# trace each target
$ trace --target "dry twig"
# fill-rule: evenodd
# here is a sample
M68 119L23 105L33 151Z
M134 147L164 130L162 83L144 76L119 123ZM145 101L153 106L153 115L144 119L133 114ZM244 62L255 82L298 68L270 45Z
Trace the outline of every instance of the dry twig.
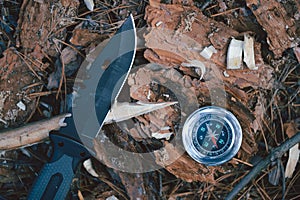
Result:
M230 200L234 198L248 183L252 180L264 169L273 161L280 158L283 154L296 144L300 142L300 132L299 132L292 137L273 150L266 158L262 160L245 176L233 189L228 195L225 200Z
M28 126L20 127L15 129L9 130L0 134L0 150L9 150L14 149L36 143L41 141L48 137L48 135L51 130L55 130L60 128L60 122L62 122L66 116L66 114L62 115L61 115L51 118L52 119L43 120L26 125Z

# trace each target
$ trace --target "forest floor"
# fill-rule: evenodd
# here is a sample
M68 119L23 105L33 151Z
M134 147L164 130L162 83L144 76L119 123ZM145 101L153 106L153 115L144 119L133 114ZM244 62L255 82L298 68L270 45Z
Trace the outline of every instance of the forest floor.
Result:
M124 122L108 124L103 127L103 133L108 140L125 151L137 153L152 153L155 164L161 167L151 171L139 161L141 166L136 173L118 170L118 166L130 166L130 160L113 163L109 161L108 149L100 147L96 157L91 160L91 164L79 167L72 184L67 199L223 199L234 189L238 191L236 199L300 199L299 141L292 136L299 136L300 122L300 4L298 0L245 0L210 0L206 1L188 0L145 1L131 0L88 0L84 1L70 0L5 0L0 2L1 13L0 26L0 131L0 199L25 199L42 166L49 160L53 149L47 136L49 131L59 127L58 120L63 119L74 93L72 88L78 69L85 58L89 59L94 48L112 36L130 14L134 17L137 33L137 51L132 71L129 76L128 81L121 93L119 101L144 102L157 102L178 101L179 103L166 108L138 116ZM186 153L181 155L172 145L175 137L181 137L182 124L188 115L196 109L208 105L216 105L230 110L239 120L243 130L243 139L241 147L235 158L219 166L207 166L197 163ZM257 172L253 172L254 168L266 160L265 166ZM22 130L32 131L26 134L27 140L21 141ZM171 155L177 155L178 159L167 162ZM247 181L247 174L252 171L255 175ZM241 180L248 182L245 186L239 185Z

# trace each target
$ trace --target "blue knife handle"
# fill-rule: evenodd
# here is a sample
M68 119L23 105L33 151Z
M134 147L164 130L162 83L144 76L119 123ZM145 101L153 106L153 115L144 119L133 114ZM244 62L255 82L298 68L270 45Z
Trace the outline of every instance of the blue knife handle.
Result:
M51 159L49 163L45 164L39 175L35 181L31 190L28 197L28 200L63 200L67 195L71 185L74 174L79 163L83 161L91 156L88 150L80 143L65 136L58 133L49 134L54 146L54 151Z

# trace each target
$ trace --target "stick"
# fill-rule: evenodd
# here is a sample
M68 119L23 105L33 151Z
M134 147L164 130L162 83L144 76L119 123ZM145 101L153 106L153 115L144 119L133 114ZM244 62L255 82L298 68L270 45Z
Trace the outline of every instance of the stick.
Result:
M64 115L60 115L49 119L39 121L31 123L22 127L17 128L3 131L4 132L0 132L0 150L10 150L14 149L31 145L42 141L48 137L49 136L49 132L53 130L58 130L61 126L61 122L65 119L66 115L65 113Z
M226 14L234 11L240 9L239 6L238 8L234 8L229 10L224 11L224 12L211 15L211 17L214 17Z
M18 128L7 130L0 132L0 150L9 150L27 146L40 142L48 137L51 130L58 130L61 126L66 116L71 114L64 114L52 118L40 121L35 122ZM105 125L114 122L119 122L125 120L160 109L176 104L178 102L147 103L140 102L132 103L127 103L115 103L105 119Z
M252 180L264 169L273 161L274 161L279 158L287 151L292 147L298 143L300 142L300 132L297 133L297 134L287 140L279 146L272 151L266 158L262 160L245 176L233 189L228 195L225 200L230 200L234 199L237 194Z

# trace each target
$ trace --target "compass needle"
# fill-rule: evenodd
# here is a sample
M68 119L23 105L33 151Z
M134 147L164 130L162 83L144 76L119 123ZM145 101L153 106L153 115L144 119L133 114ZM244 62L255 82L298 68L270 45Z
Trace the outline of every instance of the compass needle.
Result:
M216 138L213 136L211 138L213 142L217 149L218 148L219 148L217 144Z

